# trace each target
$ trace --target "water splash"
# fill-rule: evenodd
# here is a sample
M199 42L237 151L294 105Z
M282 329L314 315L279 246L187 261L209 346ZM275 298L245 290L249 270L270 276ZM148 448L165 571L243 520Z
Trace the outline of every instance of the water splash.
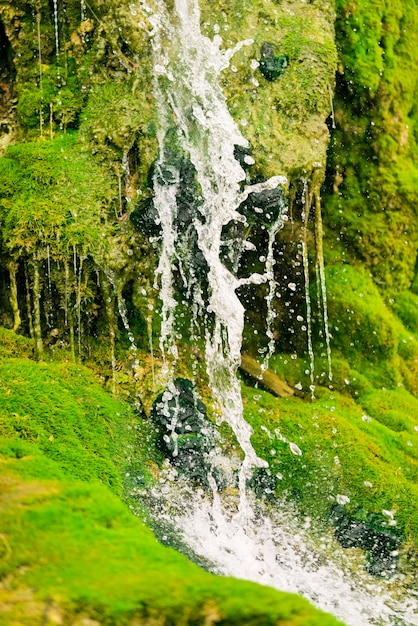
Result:
M246 219L236 210L249 194L273 188L284 183L283 177L277 176L265 182L242 189L245 173L234 154L235 145L247 148L248 144L229 113L218 79L221 72L227 68L232 57L242 46L251 44L251 40L243 41L230 50L221 50L222 40L217 34L212 41L201 34L199 9L197 0L174 0L174 10L170 11L160 2L157 7L146 2L140 3L152 26L154 61L155 91L162 129L159 133L160 156L154 174L154 201L162 228L160 261L157 269L162 305L162 328L160 344L162 352L176 361L175 322L176 303L173 287L173 265L178 267L189 293L197 293L195 275L191 272L184 276L185 268L180 259L179 248L183 240L178 229L177 197L181 175L175 165L167 166L166 151L174 146L189 158L195 172L200 191L199 205L191 219L198 249L206 267L207 291L205 298L206 363L211 388L218 404L222 418L229 423L245 456L241 470L240 483L243 491L250 467L267 465L256 454L250 442L252 430L243 418L240 384L235 373L239 365L244 321L244 308L237 295L237 289L244 284L260 284L266 280L266 275L255 274L240 280L221 262L222 231L229 222L243 223Z
M219 575L232 576L270 586L282 591L300 594L322 610L333 614L348 626L412 626L416 624L417 607L412 593L408 599L394 596L403 586L402 575L395 581L376 580L364 571L358 563L350 560L349 554L340 547L330 535L312 536L310 517L298 522L297 511L287 502L276 502L274 511L264 503L249 496L249 512L244 525L241 518L235 514L237 495L230 489L227 495L218 493L214 481L211 482L212 494L205 493L202 489L195 490L179 480L169 467L148 500L156 519L170 527L189 550L188 556L204 564L207 569Z

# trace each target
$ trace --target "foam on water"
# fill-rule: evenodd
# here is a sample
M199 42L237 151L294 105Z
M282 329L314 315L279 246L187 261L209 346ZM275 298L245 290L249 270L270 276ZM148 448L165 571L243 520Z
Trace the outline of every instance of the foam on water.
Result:
M388 581L373 578L363 570L356 557L345 551L329 535L314 539L310 530L311 522L308 517L300 525L296 512L289 503L276 501L274 511L264 503L249 497L249 511L245 520L237 512L237 494L230 490L221 495L212 481L212 494L186 485L169 470L151 496L151 508L157 518L171 524L194 554L214 573L244 579L302 595L319 608L333 614L348 626L413 626L417 623L418 607L414 593L410 593L409 599L394 599L394 589L402 589L402 576Z

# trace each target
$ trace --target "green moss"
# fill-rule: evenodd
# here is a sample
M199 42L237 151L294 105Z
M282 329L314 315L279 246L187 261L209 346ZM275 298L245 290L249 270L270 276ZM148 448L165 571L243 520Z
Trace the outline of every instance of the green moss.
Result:
M373 362L379 362L393 359L397 352L399 337L396 321L390 310L386 307L383 299L367 272L362 269L347 265L335 265L327 268L326 273L329 310L329 316L332 325L333 347L347 356L357 354Z
M304 599L253 584L215 576L202 571L177 552L161 545L139 519L134 517L112 490L121 493L120 474L126 463L126 449L137 459L136 475L145 473L150 450L143 424L140 439L133 437L135 422L129 409L106 394L94 381L86 369L62 364L42 364L4 357L1 363L1 420L0 461L2 468L0 484L0 576L10 582L0 590L3 624L23 623L33 626L46 619L58 619L65 623L88 619L120 625L142 623L208 624L208 619L222 620L222 624L305 625L337 625L338 621L315 610Z
M10 146L5 157L0 159L0 204L4 223L3 238L5 245L14 253L46 256L47 245L52 259L72 255L75 245L83 257L93 253L97 257L103 254L111 231L106 223L107 212L117 190L111 178L80 145L75 134L59 135L55 139Z
M397 315L401 320L407 329L416 335L418 335L418 295L409 291L405 291L397 296L394 300L392 306L393 309Z
M350 398L334 391L318 390L316 401L312 404L295 397L277 400L265 392L244 388L245 414L255 432L252 441L261 457L268 461L273 475L279 475L276 492L297 502L301 514L307 514L325 520L329 514L338 494L347 496L351 500L346 506L347 511L358 519L367 520L370 515L376 515L381 528L385 528L387 520L381 510L395 510L397 525L394 531L416 542L418 538L417 493L416 479L418 468L417 458L418 434L414 426L414 419L404 412L415 410L416 400L406 392L389 392L387 397L376 392L365 393L357 404ZM373 407L376 399L376 413L379 413L379 403L386 401L386 410L390 403L399 420L408 428L402 432L395 431L390 424L390 409L386 420L367 415L364 408ZM289 442L295 443L303 454L299 455L292 452Z
M228 2L221 0L209 5L201 4L203 31L213 38L215 25L218 29L226 48L231 48L240 41L251 38L253 43L242 48L231 61L231 68L225 71L222 83L231 113L254 150L257 170L265 176L284 174L290 178L302 175L309 177L315 168L324 166L324 158L329 136L325 124L330 108L330 91L333 87L336 62L333 26L333 11L329 2L316 2L314 6L297 0L280 2ZM277 55L289 57L289 64L277 81L269 82L253 62L260 60L261 48L265 42L273 44Z
M416 4L411 0L388 3L378 0L355 3L345 0L337 0L336 5L337 10L336 33L340 61L335 100L335 119L338 126L333 133L328 162L327 184L325 190L325 223L327 227L327 247L337 249L345 253L347 259L361 261L368 267L380 289L395 294L409 288L413 280L418 236L416 224L417 180L416 98L418 87L416 72L417 50L413 43L417 31L418 15Z
M129 439L127 428L135 424L132 413L127 408L114 400L98 386L88 369L67 364L36 364L28 360L5 358L0 364L1 385L0 434L4 437L20 438L25 441L35 442L48 458L57 460L69 475L86 480L100 480L120 493L121 483L119 472L115 468L116 463L125 464L122 437Z

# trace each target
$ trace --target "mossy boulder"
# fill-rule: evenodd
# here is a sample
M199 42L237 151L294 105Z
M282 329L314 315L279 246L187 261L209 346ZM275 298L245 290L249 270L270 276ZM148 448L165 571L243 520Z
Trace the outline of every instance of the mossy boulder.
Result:
M276 399L264 391L244 388L244 408L246 418L255 431L252 440L258 454L268 462L271 475L276 478L275 493L279 496L296 502L301 515L307 515L323 521L332 514L333 507L343 500L346 514L359 522L372 525L376 530L391 534L395 540L405 542L403 552L410 548L412 556L416 550L418 536L416 479L418 434L415 423L416 399L405 391L367 391L356 401L335 391L317 389L317 399L311 403L297 397ZM386 511L393 511L388 518Z
M60 624L111 623L116 625L161 623L206 624L220 621L224 624L338 625L337 620L316 610L300 597L229 578L221 578L203 571L177 552L158 543L152 533L121 499L123 487L129 490L151 484L155 466L151 457L154 437L150 423L138 418L129 406L107 394L98 384L87 369L66 364L38 364L29 360L9 358L9 348L1 358L0 461L2 468L0 483L0 594L3 624ZM13 343L13 333L8 332L8 342Z
M330 95L333 91L335 70L337 61L333 29L334 13L331 3L323 1L308 4L298 0L286 0L282 2L229 2L222 0L207 5L202 3L202 25L205 33L211 38L216 34L220 36L226 48L231 48L241 40L253 39L253 43L243 47L233 58L229 69L225 70L222 82L230 111L253 148L257 171L268 177L281 173L291 179L301 176L309 178L315 170L324 168L329 135L325 122L330 113ZM266 42L274 46L274 57L288 59L288 65L278 80L272 81L262 75L259 65L263 47Z
M329 316L332 325L331 329L333 346L334 350L340 350L345 356L356 355L374 362L380 362L393 359L397 353L399 338L399 334L396 320L391 311L386 305L372 279L363 268L350 265L334 265L327 268L326 273L326 281L328 294Z

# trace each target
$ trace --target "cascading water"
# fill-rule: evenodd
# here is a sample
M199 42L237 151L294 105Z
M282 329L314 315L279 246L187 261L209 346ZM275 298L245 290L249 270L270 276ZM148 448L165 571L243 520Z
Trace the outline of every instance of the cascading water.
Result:
M235 146L247 147L247 143L231 116L218 83L219 73L226 68L235 52L251 41L240 42L233 50L221 51L222 39L216 35L212 41L201 34L199 9L197 1L175 0L173 13L161 6L154 10L144 2L143 9L148 12L153 31L155 82L155 93L164 130L159 133L160 156L154 174L154 203L162 230L160 259L157 271L162 303L162 317L161 348L163 353L175 361L177 357L174 324L176 303L173 291L173 263L177 263L189 292L197 293L199 282L196 271L187 271L179 256L182 240L179 224L181 217L177 208L177 198L181 181L179 168L172 163L167 165L174 144L186 155L195 171L200 190L198 209L190 218L188 235L197 247L207 284L207 299L204 311L199 311L209 320L206 332L206 364L211 387L222 417L232 428L245 455L240 478L242 495L249 468L266 465L256 454L250 442L252 430L242 417L241 389L236 373L241 357L241 345L244 322L244 308L235 292L241 285L253 283L259 284L267 279L266 275L255 274L240 280L222 263L223 228L232 222L242 223L246 220L236 209L250 194L272 189L286 182L283 177L277 176L242 191L241 186L246 174L234 154ZM245 506L242 498L241 509Z
M211 498L202 490L195 489L177 477L171 468L162 474L159 487L146 495L147 503L161 526L159 536L168 545L187 545L186 554L216 574L235 577L267 585L277 589L302 595L319 608L333 614L348 626L412 626L416 625L417 607L414 593L407 599L396 599L396 592L404 586L401 574L389 581L374 578L365 572L359 563L354 562L329 535L312 538L310 517L298 522L298 514L287 501L275 502L274 510L267 504L250 496L251 512L244 525L241 518L235 514L235 494L221 498L214 484ZM173 544L173 529L178 535Z
M279 217L270 235L265 272L238 279L225 263L225 228L230 224L243 224L246 220L237 209L251 195L274 189L287 181L278 175L263 183L243 187L246 176L234 150L237 146L247 150L248 145L230 114L218 82L219 74L227 68L235 52L251 41L243 41L231 50L221 50L222 39L216 34L212 40L201 34L198 0L174 0L170 9L162 1L142 0L141 7L152 27L154 74L154 92L160 115L159 154L153 173L153 206L158 234L154 238L161 248L156 278L162 304L160 346L165 362L164 377L169 390L169 398L177 407L178 393L174 384L174 372L178 357L176 321L177 300L174 285L177 274L181 277L192 315L191 332L192 338L200 317L204 322L206 345L206 367L214 399L218 402L221 416L231 427L244 454L238 481L239 490L231 506L221 500L215 480L209 476L212 495L182 487L172 478L178 473L172 468L154 492L144 496L156 516L172 524L195 553L201 555L215 572L247 578L282 589L303 594L320 607L335 614L352 626L372 624L413 624L413 609L408 606L392 608L379 587L368 580L357 590L358 581L346 576L343 568L335 565L299 532L289 515L268 515L267 511L250 505L245 491L251 468L268 466L256 455L250 440L253 431L243 418L241 391L236 372L239 366L245 309L236 294L240 285L271 282L267 298L270 325L273 317L271 304L275 294L273 242L281 222ZM173 456L177 454L176 415L170 425L175 448ZM194 187L195 202L180 197ZM326 296L321 265L321 295L326 309ZM246 249L243 240L234 242L239 255ZM295 447L292 451L298 455L303 452L278 432L277 436ZM308 276L306 248L303 252L305 280ZM330 356L328 323L325 317L327 351ZM269 325L268 357L274 339ZM313 352L310 348L313 393ZM306 314L310 325L310 309Z

